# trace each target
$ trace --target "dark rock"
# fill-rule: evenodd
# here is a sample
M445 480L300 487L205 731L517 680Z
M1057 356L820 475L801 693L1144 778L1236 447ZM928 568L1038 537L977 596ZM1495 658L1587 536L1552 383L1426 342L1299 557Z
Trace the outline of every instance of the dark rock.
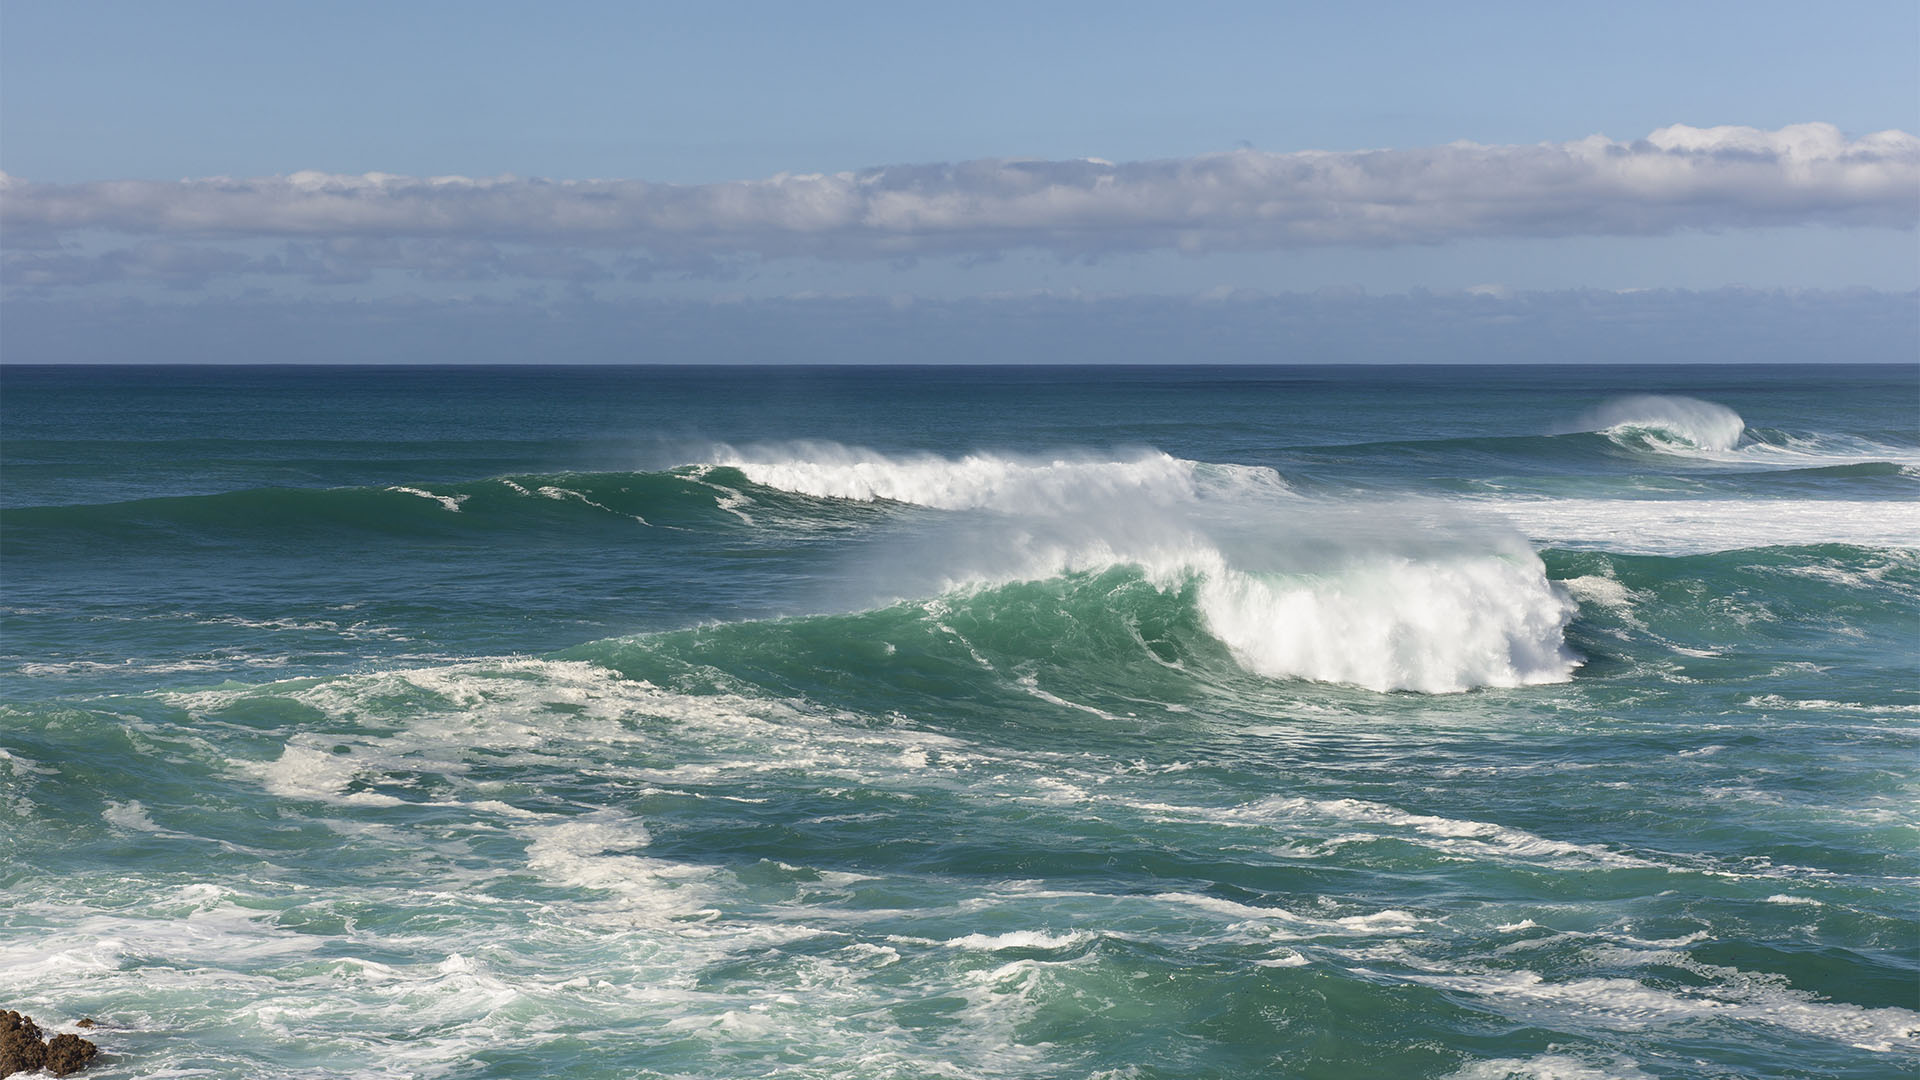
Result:
M56 1077L64 1077L83 1068L98 1053L95 1044L72 1034L58 1034L50 1041L42 1042L42 1032L31 1019L16 1011L0 1010L0 1078L44 1068ZM93 1027L91 1020L81 1022L82 1026Z
M32 1020L16 1011L0 1011L0 1078L41 1068L45 1062L45 1045L41 1039L39 1030Z
M97 1053L96 1045L75 1035L63 1033L55 1036L47 1043L45 1051L45 1069L55 1077L64 1077L83 1068Z
M96 1027L96 1022L90 1018L84 1018L76 1022L76 1026L85 1029L90 1029Z

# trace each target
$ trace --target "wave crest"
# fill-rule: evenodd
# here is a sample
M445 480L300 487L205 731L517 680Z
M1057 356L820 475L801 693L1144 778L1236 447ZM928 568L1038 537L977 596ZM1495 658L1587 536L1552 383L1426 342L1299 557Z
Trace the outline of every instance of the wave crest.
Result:
M952 459L929 454L893 455L833 443L805 442L739 449L724 445L713 447L711 464L737 469L753 483L805 495L864 502L891 501L948 510L975 510L1050 515L1070 507L1111 499L1144 500L1158 505L1191 502L1210 488L1248 484L1282 492L1287 485L1273 469L1210 465L1146 449L1124 458L1081 456L1028 457L976 452Z

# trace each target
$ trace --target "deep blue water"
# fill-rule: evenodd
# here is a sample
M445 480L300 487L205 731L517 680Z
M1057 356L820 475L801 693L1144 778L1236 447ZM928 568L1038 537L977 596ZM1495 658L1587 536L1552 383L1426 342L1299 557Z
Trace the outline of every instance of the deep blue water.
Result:
M1920 724L1920 367L1839 366L1671 368L0 368L0 1000L51 1027L95 1016L103 1076L1885 1077L1920 1067L1920 853L1915 804Z

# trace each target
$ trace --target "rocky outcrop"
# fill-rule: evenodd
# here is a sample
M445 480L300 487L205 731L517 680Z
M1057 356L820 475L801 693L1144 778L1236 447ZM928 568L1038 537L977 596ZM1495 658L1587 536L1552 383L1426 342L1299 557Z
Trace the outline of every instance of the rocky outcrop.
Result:
M32 1020L14 1010L0 1011L0 1078L41 1068L45 1063L45 1045L41 1038L39 1030Z
M31 1018L12 1010L0 1011L0 1078L41 1069L57 1077L64 1077L83 1068L97 1053L96 1044L72 1034L60 1034L43 1042L41 1031ZM84 1026L93 1027L92 1021L86 1021Z
M95 1043L72 1034L64 1033L55 1036L46 1044L45 1069L55 1077L64 1077L85 1067L98 1052Z

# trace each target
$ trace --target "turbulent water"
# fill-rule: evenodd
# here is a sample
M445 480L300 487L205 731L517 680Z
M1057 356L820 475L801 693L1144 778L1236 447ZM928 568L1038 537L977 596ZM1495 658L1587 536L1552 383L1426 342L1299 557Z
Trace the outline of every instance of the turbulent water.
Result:
M727 369L1 369L0 1001L56 1029L93 1016L101 1077L1898 1077L1920 1067L1920 686L1920 368Z

